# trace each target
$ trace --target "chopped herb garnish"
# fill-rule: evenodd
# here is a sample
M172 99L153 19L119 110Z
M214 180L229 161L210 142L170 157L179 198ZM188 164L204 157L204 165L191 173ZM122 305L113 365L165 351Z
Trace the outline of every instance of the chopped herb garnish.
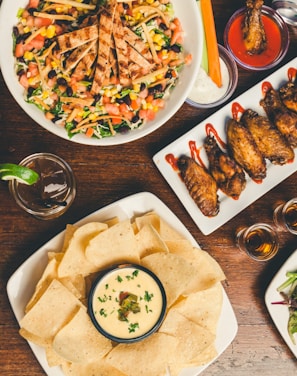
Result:
M116 279L119 283L120 283L124 280L118 275Z
M148 302L152 300L153 296L153 294L151 294L147 291L145 291L144 300Z
M131 323L129 326L128 331L129 329L129 333L131 333L135 332L135 330L139 328L139 324L137 323Z
M99 312L100 316L107 317L107 313L106 313L105 309L101 308Z

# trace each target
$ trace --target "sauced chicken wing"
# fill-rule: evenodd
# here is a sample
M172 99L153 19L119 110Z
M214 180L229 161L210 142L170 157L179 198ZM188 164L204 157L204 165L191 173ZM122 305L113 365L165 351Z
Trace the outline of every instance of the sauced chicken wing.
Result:
M188 156L182 155L177 162L178 167L181 173L181 176L191 196L201 211L205 216L212 217L217 215L219 211L219 206L217 192L217 185L215 181L211 175L201 166Z
M283 103L288 109L297 113L297 84L290 81L281 87L279 91L280 97Z
M267 115L270 120L286 138L292 147L297 147L297 114L287 108L281 101L280 97L279 92L271 88L265 93L265 97L260 101L260 105L263 107Z
M261 11L262 6L264 2L263 0L246 0L246 9L244 21L242 26L243 38L246 49L249 54L259 54L263 52L266 48L267 44L266 35L263 24L262 20Z
M206 152L209 162L209 170L211 174L216 181L219 188L227 195L234 199L238 199L241 193L244 189L246 185L245 175L243 170L227 153L223 152L216 142L215 138L211 136L207 136L204 142L204 148Z
M241 165L251 178L255 180L263 180L266 176L266 162L259 149L256 145L254 140L251 134L247 128L241 123L231 118L227 123L227 144L229 148L231 156L234 158L237 163Z
M247 127L260 151L265 158L269 159L272 163L281 165L293 160L294 158L294 152L292 148L285 138L278 130L269 120L267 117L262 116L258 115L254 110L248 109L243 114L241 118L241 122Z

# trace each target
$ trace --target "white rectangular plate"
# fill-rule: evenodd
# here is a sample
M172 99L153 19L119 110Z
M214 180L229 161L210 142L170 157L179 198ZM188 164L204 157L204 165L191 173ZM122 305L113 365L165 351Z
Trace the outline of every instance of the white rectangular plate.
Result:
M291 163L281 166L272 165L269 161L267 164L267 176L260 185L256 183L247 176L247 186L237 201L228 197L220 191L218 192L220 203L220 211L218 215L214 217L207 217L202 214L190 196L178 173L172 168L165 158L167 154L173 154L176 158L182 154L191 155L189 147L189 142L194 141L198 150L201 147L206 136L205 126L209 123L215 128L220 138L226 143L225 128L226 120L232 117L232 103L236 102L246 109L250 108L262 115L265 115L264 111L259 102L262 97L262 82L269 81L276 90L288 80L288 69L291 67L297 68L297 57L288 63L225 106L176 140L154 155L153 160L163 176L176 194L196 224L204 235L208 235L224 224L252 203L270 190L297 170L297 158ZM200 156L206 166L208 166L208 161L205 153L202 148Z
M120 200L93 213L76 223L78 226L91 221L103 221L111 218L117 216L122 220L143 214L149 211L155 211L176 230L191 242L194 246L198 246L198 244L186 228L168 207L153 194L146 192L142 192ZM62 247L64 231L49 241L38 250L19 267L11 277L8 282L7 287L8 296L13 310L16 317L19 322L24 315L24 308L34 291L36 284L40 277L47 263L47 253L50 251L58 251ZM224 290L223 291L223 305L217 331L216 346L218 356L226 349L233 340L237 332L237 321L230 302ZM35 345L29 342L33 352L48 376L64 376L60 367L56 367L50 368L47 363L44 351L41 347ZM190 368L183 370L180 376L198 376L210 363L202 367Z
M286 274L288 271L292 272L297 270L297 249L291 256L290 256L277 273L271 282L265 293L265 303L273 321L278 330L286 343L297 359L297 345L293 344L291 339L289 336L287 327L289 316L289 311L286 305L271 304L275 302L283 300L280 294L276 289L287 279ZM295 333L295 339L297 343L297 336Z

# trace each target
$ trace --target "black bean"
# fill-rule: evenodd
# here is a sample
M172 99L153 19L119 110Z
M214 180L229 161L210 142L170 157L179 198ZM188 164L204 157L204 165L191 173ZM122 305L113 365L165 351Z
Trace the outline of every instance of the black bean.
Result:
M73 94L73 89L69 86L68 85L66 90L67 96L71 97Z
M49 71L48 74L48 78L50 79L54 78L57 74L55 70L53 69Z
M178 53L179 52L181 51L181 46L180 46L176 44L175 44L171 46L171 50Z
M131 122L133 123L137 123L139 120L140 119L138 115L136 115L132 118Z
M146 88L146 84L142 82L140 86L140 91L142 91Z
M16 37L20 36L19 35L19 30L15 25L13 28L13 35Z
M66 79L62 78L64 77L59 77L57 80L58 85L65 86L67 86L67 82Z
M168 28L165 23L161 22L163 23L160 23L159 28L160 26L160 29L164 31L168 29Z
M127 95L124 97L123 98L124 103L128 104L126 105L131 105L131 99L129 95L130 94Z

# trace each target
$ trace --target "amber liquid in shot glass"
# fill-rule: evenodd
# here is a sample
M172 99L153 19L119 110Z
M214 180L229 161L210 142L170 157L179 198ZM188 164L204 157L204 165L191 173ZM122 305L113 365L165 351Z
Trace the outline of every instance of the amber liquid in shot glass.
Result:
M293 198L287 202L280 205L275 208L273 215L273 219L277 229L281 231L288 231L293 234L297 235L297 198Z
M270 259L275 256L278 251L279 247L278 239L276 234L271 226L264 224L259 223L248 228L240 229L236 236L237 246L248 255L252 258L259 261L265 261Z

